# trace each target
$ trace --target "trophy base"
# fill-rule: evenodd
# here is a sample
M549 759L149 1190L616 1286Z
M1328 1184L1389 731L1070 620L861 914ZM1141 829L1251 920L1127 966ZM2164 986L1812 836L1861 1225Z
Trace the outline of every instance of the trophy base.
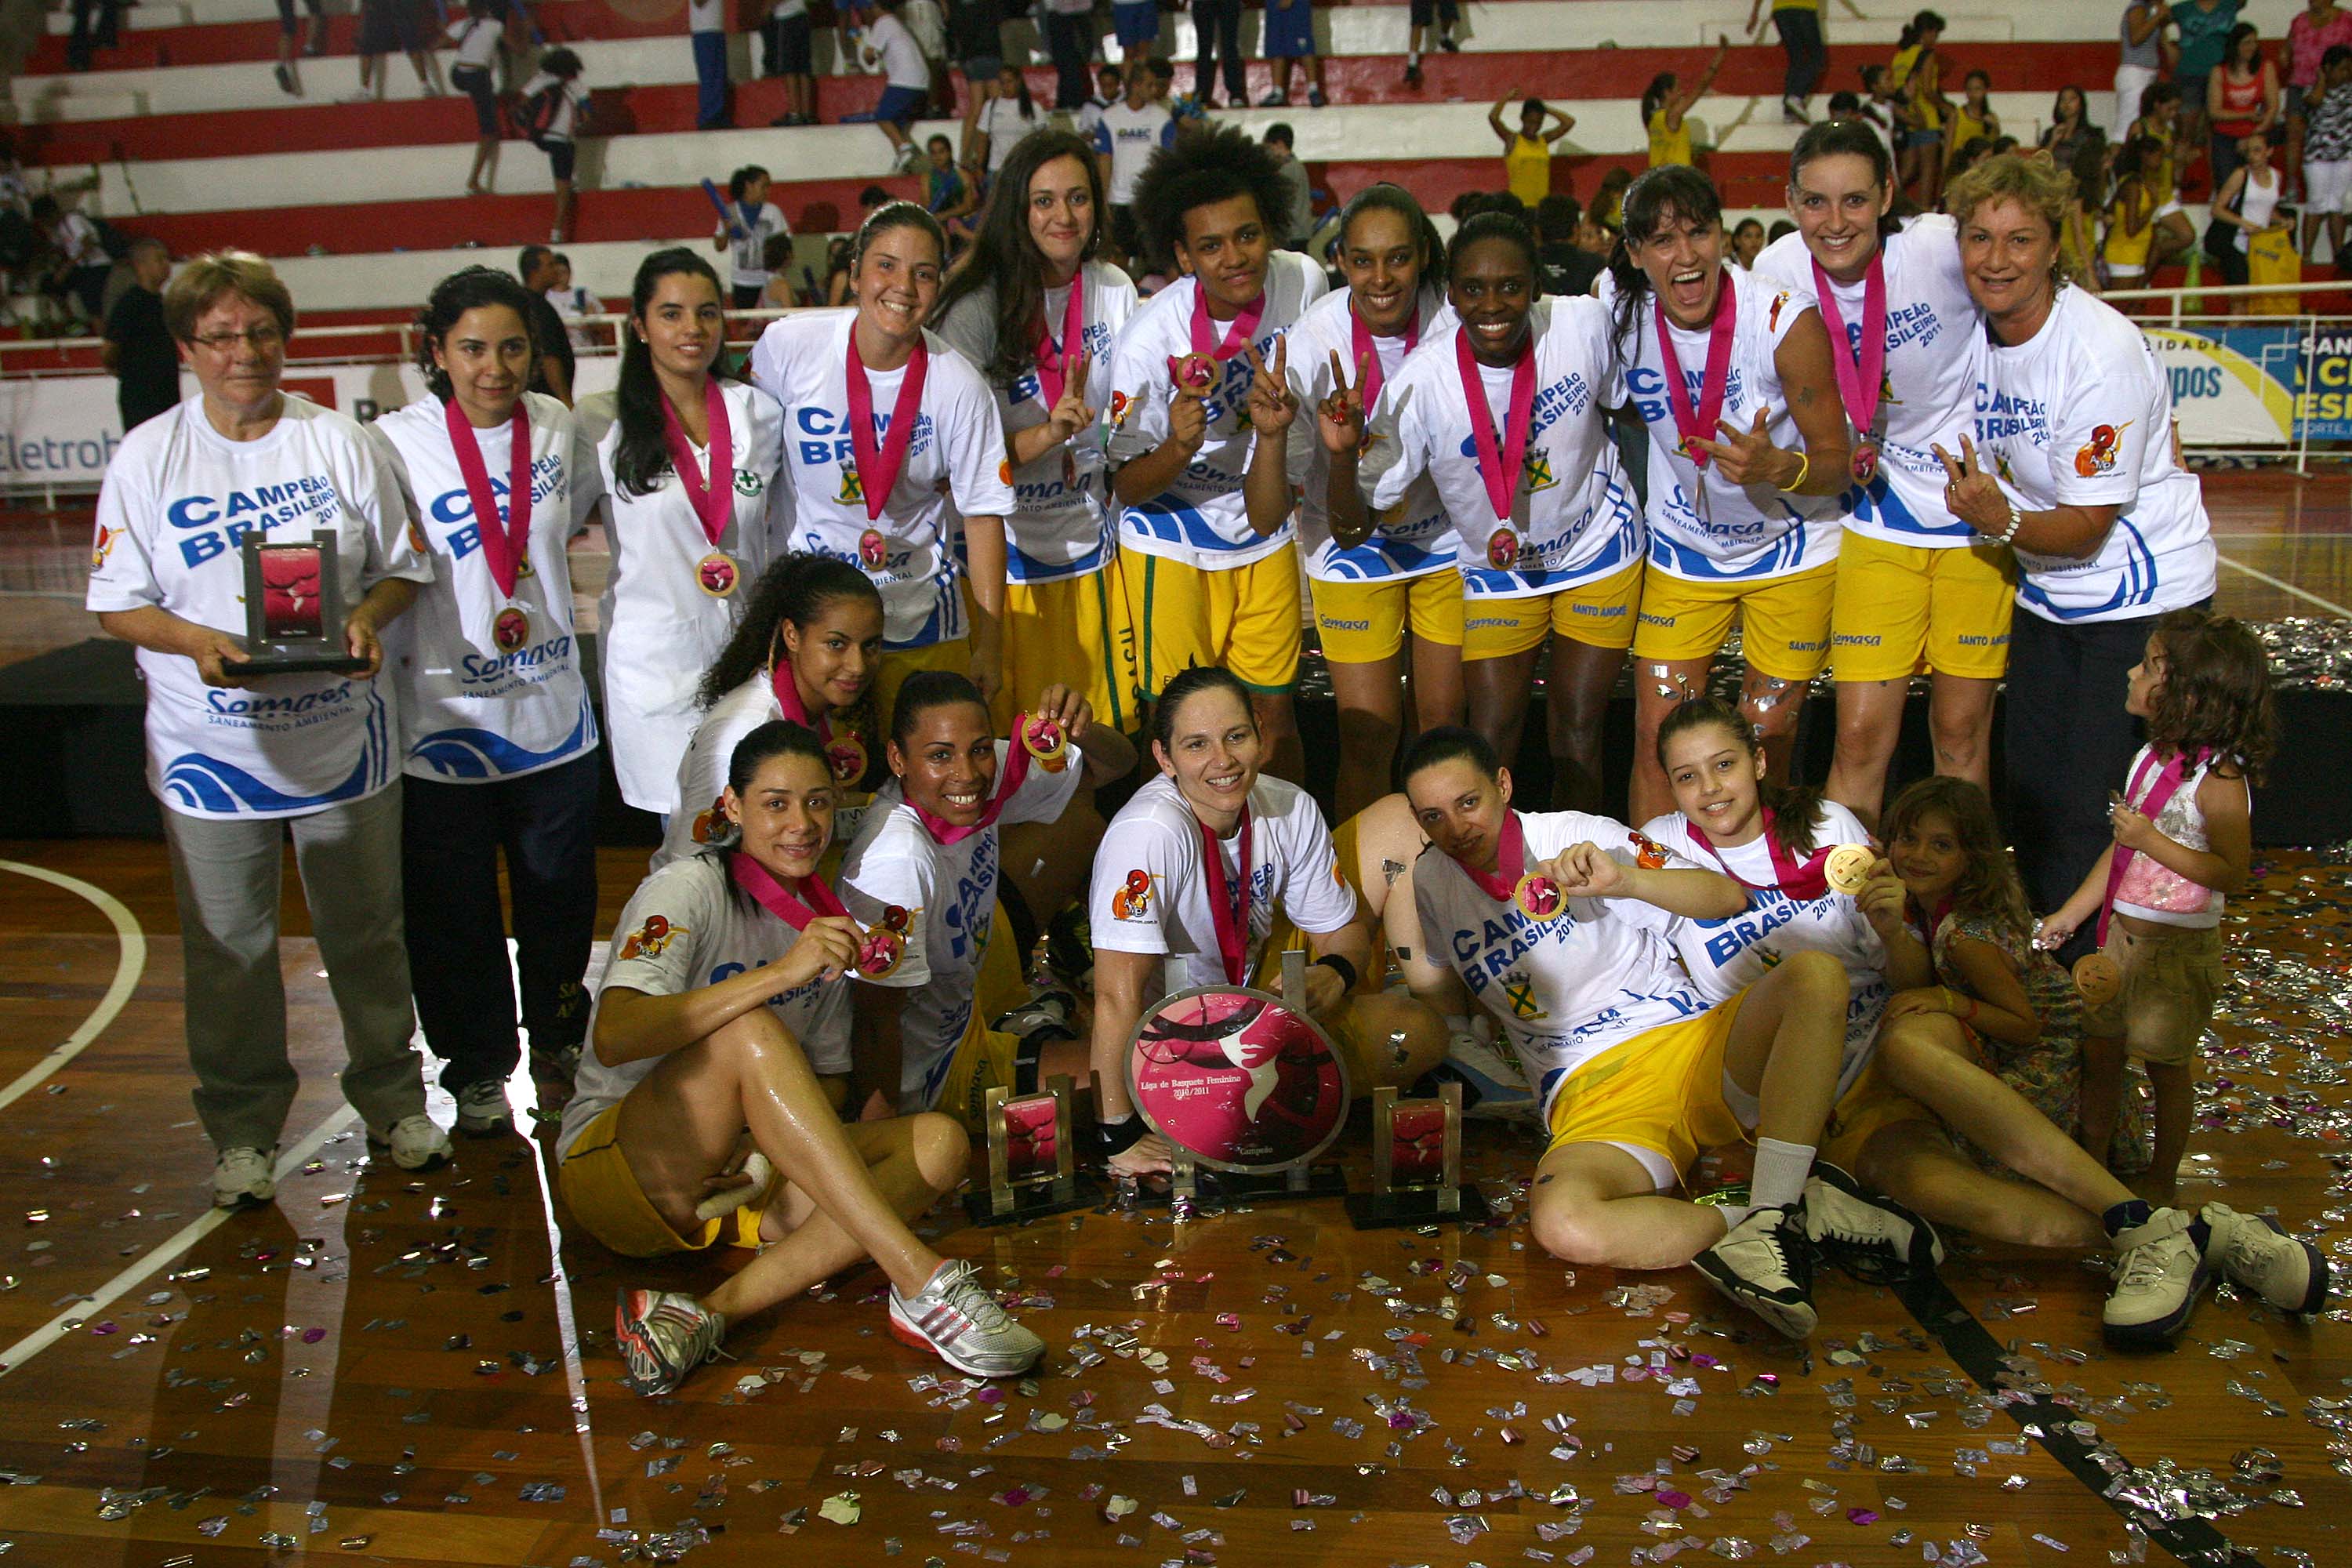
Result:
M370 661L341 652L265 649L236 661L223 660L223 668L226 674L241 678L300 673L354 673L367 669Z
M1197 1215L1218 1212L1227 1208L1305 1198L1349 1197L1344 1170L1335 1163L1272 1173L1237 1173L1194 1168L1191 1201ZM1141 1207L1168 1207L1182 1184L1171 1177L1168 1190L1142 1187L1137 1199Z
M1459 1206L1450 1212L1439 1209L1440 1189L1431 1188L1349 1194L1344 1203L1353 1227L1358 1230L1417 1227L1459 1221L1482 1225L1490 1217L1487 1203L1475 1184L1464 1184L1458 1188Z
M982 1227L1022 1223L1070 1211L1097 1207L1103 1198L1096 1184L1085 1175L1073 1175L1066 1191L1061 1182L1042 1183L1017 1193L1009 1206L1000 1210L995 1204L995 1193L988 1188L965 1194L962 1200L970 1223Z

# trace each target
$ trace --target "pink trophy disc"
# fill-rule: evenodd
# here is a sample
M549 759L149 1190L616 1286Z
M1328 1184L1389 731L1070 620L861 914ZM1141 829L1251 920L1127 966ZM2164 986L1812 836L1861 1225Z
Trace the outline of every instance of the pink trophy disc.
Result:
M2104 952L2092 952L2079 959L2073 967L2072 975L2075 986L2084 1002L2094 1006L2103 1005L2119 994L2123 980L2122 972L2115 960Z
M1509 571L1515 566L1520 552L1520 542L1516 532L1507 528L1499 528L1490 537L1487 547L1487 557L1491 567L1499 571Z
M1514 900L1521 910L1531 919L1540 921L1549 921L1564 912L1566 901L1559 883L1549 877L1537 873L1528 873L1521 878L1514 889Z
M493 621L491 631L493 644L499 652L510 654L521 649L529 640L530 627L528 616L520 607L509 605L498 612Z
M1829 888L1848 897L1859 894L1866 885L1875 858L1872 850L1863 844L1842 845L1831 852L1824 866L1824 876Z
M1216 381L1216 362L1210 354L1195 353L1179 356L1172 356L1170 362L1171 377L1176 384L1200 394L1206 394Z
M829 737L824 743L824 752L835 783L838 784L853 784L865 776L868 763L868 754L861 741L856 735L839 734Z
M861 535L858 547L860 563L869 571L881 571L887 566L888 554L887 541L879 531L868 528Z
M1852 458L1851 471L1857 483L1866 484L1875 476L1878 466L1878 451L1874 445L1866 441L1856 445Z
M701 558L696 567L696 583L700 591L714 598L723 599L731 595L739 585L740 574L736 563L725 553L714 551Z

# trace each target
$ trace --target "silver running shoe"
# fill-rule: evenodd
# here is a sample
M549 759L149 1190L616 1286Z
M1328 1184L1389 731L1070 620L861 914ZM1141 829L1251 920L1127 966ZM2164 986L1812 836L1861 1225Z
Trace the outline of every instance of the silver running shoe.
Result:
M2202 1259L2208 1269L2217 1269L2234 1285L2256 1294L2270 1306L2294 1313L2314 1313L2323 1309L2330 1291L2326 1260L2313 1244L2288 1237L2276 1223L2263 1216L2241 1214L2219 1203L2206 1204L2199 1215L2210 1228Z
M648 1396L672 1393L694 1369L722 1353L719 1348L727 1326L723 1315L704 1308L690 1294L625 1289L619 1290L615 1314L616 1342L629 1371L631 1386Z
M906 1343L932 1352L959 1371L982 1378L1013 1376L1031 1369L1044 1354L1044 1342L1008 1315L978 1281L976 1268L968 1261L947 1261L917 1295L907 1299L893 1286L888 1301L891 1333Z
M2210 1276L2208 1265L2188 1233L2191 1216L2182 1209L2157 1208L2146 1223L2116 1234L2111 1239L2116 1254L2114 1285L2103 1310L2104 1337L2109 1344L2125 1349L2167 1349L2185 1327Z
M1819 1317L1811 1300L1812 1257L1800 1212L1794 1207L1759 1207L1720 1241L1699 1254L1693 1262L1720 1292L1748 1309L1788 1337L1800 1341L1809 1337Z

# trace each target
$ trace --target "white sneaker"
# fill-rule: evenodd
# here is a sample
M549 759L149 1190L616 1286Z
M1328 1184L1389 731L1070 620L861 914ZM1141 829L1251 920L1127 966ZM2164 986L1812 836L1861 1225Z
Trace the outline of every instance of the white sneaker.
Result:
M1759 1207L1720 1241L1700 1253L1693 1262L1720 1292L1746 1307L1790 1338L1803 1341L1817 1327L1818 1316L1811 1299L1812 1258L1800 1214L1795 1208Z
M1929 1272L1941 1263L1945 1249L1930 1223L1894 1199L1866 1190L1845 1171L1817 1158L1806 1185L1800 1212L1807 1239L1868 1275L1889 1268Z
M513 1119L504 1081L497 1079L483 1079L463 1086L456 1095L457 1109L456 1130L470 1136L490 1136L512 1131Z
M1044 1355L1044 1341L1012 1319L978 1281L974 1266L970 1261L947 1261L913 1299L903 1298L894 1285L889 1295L889 1323L893 1335L908 1344L930 1351L960 1371L983 1379L1015 1375L1029 1370Z
M2169 1346L2185 1327L2209 1277L2208 1265L2189 1234L2191 1215L2176 1207L2155 1208L2147 1223L2116 1233L2110 1240L2116 1250L2115 1282L2103 1310L2104 1335L2108 1343L2123 1348L2164 1348Z
M258 1206L270 1203L275 1192L274 1151L241 1145L219 1152L213 1177L213 1201L215 1208L236 1209Z
M2218 1268L2233 1285L2254 1293L2271 1306L2288 1312L2311 1313L2322 1310L2330 1292L2327 1262L2314 1245L2285 1235L2274 1222L2263 1216L2241 1214L2218 1202L2204 1205L2200 1216L2210 1229L2203 1258L2208 1268Z
M452 1159L455 1151L446 1133L426 1115L421 1112L401 1119L387 1130L370 1129L368 1139L371 1148L387 1148L395 1165L405 1171L427 1171L438 1168Z

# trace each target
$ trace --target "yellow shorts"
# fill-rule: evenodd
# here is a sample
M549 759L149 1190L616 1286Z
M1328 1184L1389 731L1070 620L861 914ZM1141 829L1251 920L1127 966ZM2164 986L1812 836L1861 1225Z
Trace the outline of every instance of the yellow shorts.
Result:
M1556 1092L1549 1110L1550 1150L1575 1143L1629 1144L1658 1155L1677 1173L1686 1172L1703 1149L1753 1140L1723 1099L1724 1055L1745 992L1696 1017L1654 1028L1617 1046L1570 1076Z
M1416 639L1459 647L1464 638L1464 599L1459 574L1448 568L1409 578L1369 581L1308 581L1321 649L1329 662L1376 664L1401 652L1407 625Z
M898 692L908 678L919 670L944 669L968 674L971 664L969 640L956 637L919 648L882 652L874 687L877 719L885 740L892 730L892 714Z
M1479 598L1466 611L1463 650L1465 661L1517 655L1540 647L1549 633L1601 648L1625 648L1634 638L1636 611L1643 599L1646 562L1639 561L1618 574L1549 595L1503 599Z
M1751 669L1767 676L1792 681L1811 680L1827 663L1837 563L1832 562L1796 574L1753 582L1702 582L1655 573L1646 576L1633 650L1635 659L1682 661L1711 658L1723 647L1737 610L1741 623L1746 660Z
M1879 1130L1905 1121L1921 1121L1940 1129L1941 1122L1929 1110L1886 1082L1875 1056L1833 1107L1820 1141L1820 1158L1854 1173L1867 1143Z
M1092 706L1094 722L1125 734L1139 728L1136 696L1135 641L1118 577L1122 567L1117 560L1098 573L1044 582L1006 584L1003 634L1003 682L992 714L1000 733L1006 733L1015 712L1034 704L1040 690L1059 684L1080 693Z
M932 1109L953 1118L962 1124L976 1142L984 1142L986 1133L985 1107L987 1090L1001 1085L1015 1095L1026 1091L1018 1081L1019 1037L987 1028L982 1013L976 1007L962 1039L959 1042Z
M1849 531L1843 538L1835 568L1835 596L1832 620L1832 673L1836 680L1855 682L1906 679L1924 667L1942 674L1972 679L1998 679L2005 672L2016 590L2015 559L2010 548L1985 540L1965 547L1931 548L1897 544Z
M1248 565L1215 572L1139 552L1123 558L1121 577L1134 635L1139 690L1152 700L1173 676L1192 666L1223 665L1251 689L1270 693L1289 691L1295 684L1301 646L1299 573L1295 545L1286 544L1273 553Z
M559 1191L574 1219L609 1250L625 1257L642 1258L707 1249L722 1241L730 1246L758 1248L765 1207L740 1206L730 1215L704 1222L691 1238L678 1235L646 1197L617 1142L620 1102L600 1111L581 1131L558 1168Z

